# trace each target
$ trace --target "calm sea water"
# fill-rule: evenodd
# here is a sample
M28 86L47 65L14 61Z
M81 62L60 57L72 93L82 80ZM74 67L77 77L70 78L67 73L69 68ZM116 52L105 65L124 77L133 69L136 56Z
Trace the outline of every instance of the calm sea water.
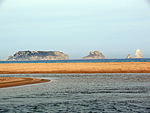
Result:
M150 62L150 58L134 58L132 59L83 59L69 60L39 60L35 61L37 60L33 61L0 61L0 63L71 63L86 62Z
M53 80L50 82L37 84L6 88L0 88L0 113L150 113L150 74L119 74L115 74L20 74L16 74L12 75L6 74L0 74L0 76L4 76L10 77L8 76L21 77L28 77L43 78Z

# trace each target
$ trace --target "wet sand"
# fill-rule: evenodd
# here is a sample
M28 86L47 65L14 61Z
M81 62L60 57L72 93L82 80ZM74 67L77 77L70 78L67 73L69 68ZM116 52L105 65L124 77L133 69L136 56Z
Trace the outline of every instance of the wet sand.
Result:
M39 83L48 82L49 80L42 79L28 78L24 78L10 77L0 77L0 88L10 87L15 86L19 86L23 85L32 84Z
M4 64L0 64L0 74L30 74L35 73L39 74L46 73L150 73L150 62L112 62L110 63L24 63Z

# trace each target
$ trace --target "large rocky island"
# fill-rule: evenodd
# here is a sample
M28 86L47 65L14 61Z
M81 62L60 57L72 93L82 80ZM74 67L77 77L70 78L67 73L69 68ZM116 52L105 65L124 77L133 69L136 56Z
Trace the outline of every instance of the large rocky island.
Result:
M99 51L92 51L88 53L90 54L89 55L82 58L85 59L105 59L105 56Z
M20 52L16 52L13 56L8 57L7 61L8 60L10 61L14 60L12 61L16 60L14 61L30 60L64 60L69 59L69 56L68 55L63 53L64 52L56 51L18 51Z

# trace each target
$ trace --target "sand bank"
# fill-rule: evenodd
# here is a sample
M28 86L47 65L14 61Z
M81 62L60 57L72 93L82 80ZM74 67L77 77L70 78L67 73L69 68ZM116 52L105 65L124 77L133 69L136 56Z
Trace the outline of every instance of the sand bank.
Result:
M150 62L113 62L109 63L24 63L4 64L0 64L0 73L3 74L13 74L30 73L28 74L35 73L150 73Z
M40 79L28 78L24 78L10 77L0 77L0 88L8 87L17 86L31 84L40 83L47 82L50 80Z

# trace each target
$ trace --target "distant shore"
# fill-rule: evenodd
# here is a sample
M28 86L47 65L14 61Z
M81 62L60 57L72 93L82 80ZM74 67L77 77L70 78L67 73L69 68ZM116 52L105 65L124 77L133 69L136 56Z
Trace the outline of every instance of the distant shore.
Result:
M150 73L150 62L112 62L108 63L109 62L105 63L18 63L0 64L0 74L30 74L55 73Z
M47 82L50 80L41 79L29 78L25 78L11 77L0 77L0 88L10 87L15 86L19 86L24 85L31 84L40 83Z

